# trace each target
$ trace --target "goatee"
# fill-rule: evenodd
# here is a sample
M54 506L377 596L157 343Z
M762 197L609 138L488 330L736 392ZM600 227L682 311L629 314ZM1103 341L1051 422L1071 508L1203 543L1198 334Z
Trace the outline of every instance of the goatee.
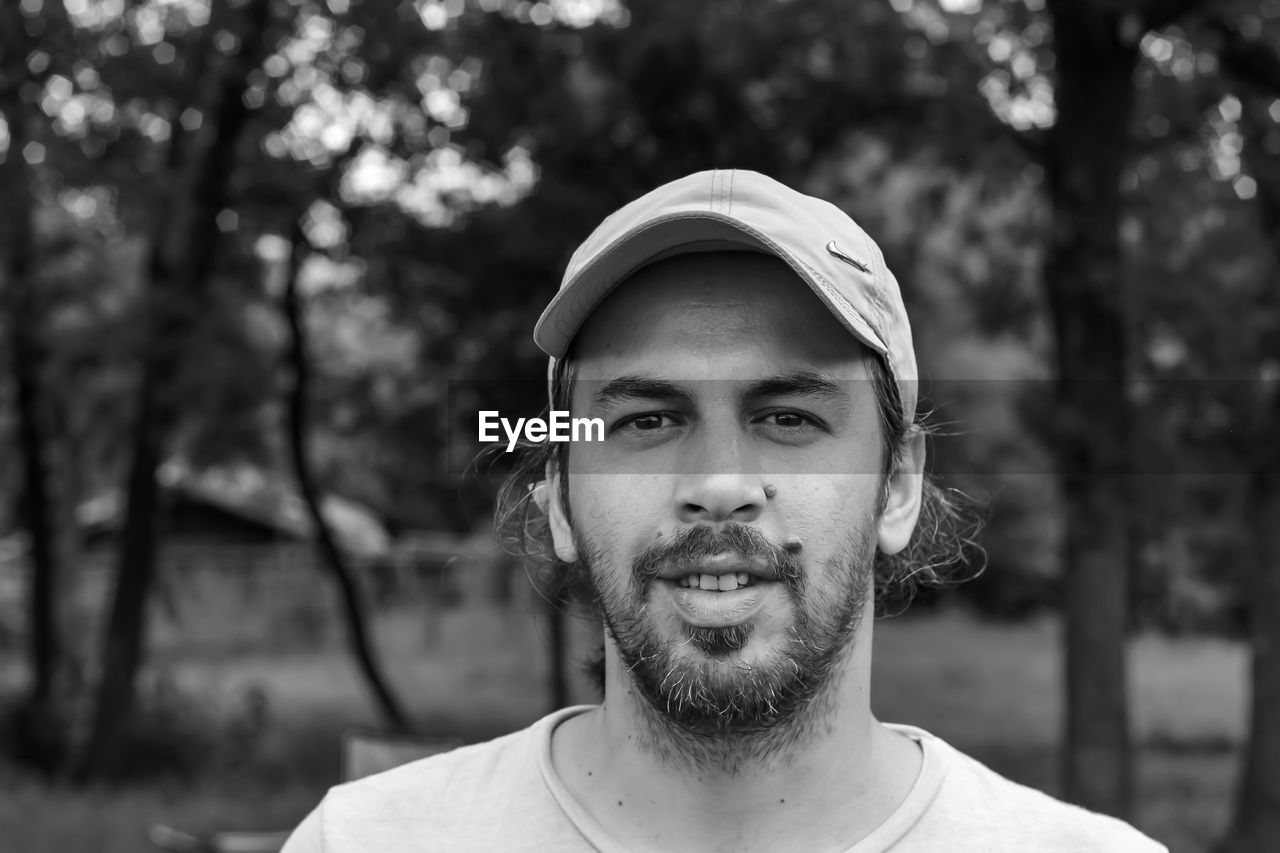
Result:
M695 526L645 550L637 557L621 590L603 587L599 553L586 542L578 542L606 626L634 688L644 701L638 703L646 719L644 743L675 764L735 774L745 765L785 754L825 719L833 678L852 646L872 585L873 540L865 527L855 526L829 568L835 577L830 589L813 591L798 553L773 545L754 527L734 522L721 528ZM678 654L678 645L660 637L648 610L649 596L664 566L692 562L726 553L764 562L785 591L794 614L784 642L763 660L752 663L735 659L753 638L754 621L714 628L683 625L684 641L702 654Z

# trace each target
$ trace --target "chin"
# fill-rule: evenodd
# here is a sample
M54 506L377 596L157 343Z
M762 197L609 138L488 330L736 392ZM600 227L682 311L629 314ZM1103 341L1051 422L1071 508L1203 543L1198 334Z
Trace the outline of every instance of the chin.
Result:
M687 625L682 626L678 643L678 655L690 661L714 664L718 662L738 670L747 667L761 666L781 651L772 644L759 625L749 622L738 625L712 628Z

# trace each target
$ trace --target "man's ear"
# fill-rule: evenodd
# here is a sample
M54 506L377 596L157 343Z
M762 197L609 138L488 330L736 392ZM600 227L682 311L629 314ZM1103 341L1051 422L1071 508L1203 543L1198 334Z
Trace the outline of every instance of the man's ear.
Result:
M884 508L878 520L878 549L885 554L895 554L904 549L910 540L920 513L926 452L924 433L917 432L905 448L885 488Z
M546 513L556 556L565 563L577 563L578 555L567 513L562 501L562 493L561 474L557 465L553 462L548 462L545 470L546 478L534 487L534 499L538 506Z

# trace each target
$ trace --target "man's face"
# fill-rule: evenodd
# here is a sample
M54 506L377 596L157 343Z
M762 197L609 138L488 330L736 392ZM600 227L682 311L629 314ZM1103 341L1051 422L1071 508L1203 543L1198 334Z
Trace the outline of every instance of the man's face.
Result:
M573 444L566 461L570 526L562 513L553 513L553 536L561 559L586 561L614 642L637 687L658 710L687 731L712 733L767 728L794 715L821 691L851 643L871 596L871 565L876 545L897 551L914 525L911 487L887 478L877 403L865 361L872 356L783 263L767 255L737 252L678 256L650 266L619 286L592 315L576 339L573 415L604 419L605 442Z

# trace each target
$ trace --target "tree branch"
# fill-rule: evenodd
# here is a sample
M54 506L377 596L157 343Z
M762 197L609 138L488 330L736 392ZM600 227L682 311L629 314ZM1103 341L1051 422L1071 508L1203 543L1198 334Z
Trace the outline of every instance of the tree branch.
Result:
M322 493L312 471L306 448L309 429L308 407L311 376L306 330L298 284L307 243L301 228L299 216L295 221L291 237L292 249L281 307L289 329L288 356L294 375L287 402L287 441L296 480L313 528L313 535L323 564L338 587L352 652L387 726L395 732L410 731L410 720L382 670L371 639L361 600L360 589L328 523L321 510Z

